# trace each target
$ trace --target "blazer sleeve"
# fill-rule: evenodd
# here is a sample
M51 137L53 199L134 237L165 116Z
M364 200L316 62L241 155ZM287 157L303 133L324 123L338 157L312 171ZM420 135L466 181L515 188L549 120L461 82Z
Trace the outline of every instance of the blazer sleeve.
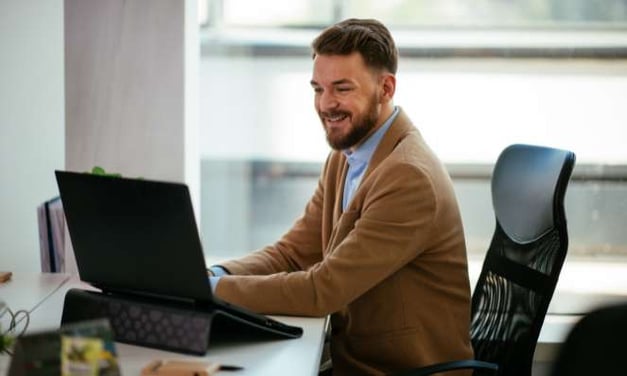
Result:
M417 257L433 231L432 220L436 210L436 200L432 182L428 174L415 165L404 163L389 166L376 176L365 194L361 208L345 212L335 226L333 236L338 242L329 244L332 248L326 257L307 269L283 271L268 275L226 276L221 279L215 294L223 299L261 313L312 316L322 316L338 311ZM316 197L308 210L317 214ZM284 239L281 247L291 247L290 241ZM263 271L278 270L274 264ZM281 258L281 263L289 264L286 258ZM300 261L314 261L311 257ZM279 247L272 252L280 252Z
M322 260L322 249L321 226L323 187L321 183L322 176L313 195L305 207L304 214L297 220L289 231L282 236L280 240L273 245L264 248L242 258L220 264L232 275L266 275L284 272L288 273L306 270Z

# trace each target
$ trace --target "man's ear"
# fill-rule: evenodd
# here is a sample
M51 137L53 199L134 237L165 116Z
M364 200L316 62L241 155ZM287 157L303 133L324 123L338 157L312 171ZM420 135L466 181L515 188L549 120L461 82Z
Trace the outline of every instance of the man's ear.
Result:
M396 79L395 75L389 73L385 73L381 75L381 83L382 87L381 96L381 103L386 103L392 101L395 93L396 83Z

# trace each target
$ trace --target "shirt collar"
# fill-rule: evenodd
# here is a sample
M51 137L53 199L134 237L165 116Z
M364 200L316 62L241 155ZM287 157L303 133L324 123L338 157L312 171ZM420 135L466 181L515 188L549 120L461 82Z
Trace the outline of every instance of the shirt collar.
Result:
M374 133L352 153L349 149L342 150L347 158L349 164L358 163L368 163L373 154L384 135L396 118L399 112L399 108L396 105L392 113L379 129Z

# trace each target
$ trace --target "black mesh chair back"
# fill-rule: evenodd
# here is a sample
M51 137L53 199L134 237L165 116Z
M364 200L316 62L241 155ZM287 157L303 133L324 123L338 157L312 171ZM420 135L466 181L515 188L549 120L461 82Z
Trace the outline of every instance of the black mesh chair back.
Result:
M623 375L627 375L627 362L625 362L625 341L627 337L627 303L599 308L587 314L575 325L562 345L552 369L551 375L557 376Z
M537 146L516 144L508 147L500 154L495 165L491 183L493 207L496 219L496 227L479 277L472 297L471 328L471 339L475 354L475 359L460 359L399 372L396 376L422 376L457 370L472 369L475 375L530 376L535 348L567 251L568 239L564 203L565 192L575 163L575 154L569 151Z
M567 252L568 240L565 212L563 203L567 185L575 162L575 154L569 151L537 146L517 144L507 147L501 154L496 162L492 178L492 198L496 221L496 228L472 297L471 337L476 359L498 364L498 375L530 375L536 343ZM478 369L474 374L482 374Z

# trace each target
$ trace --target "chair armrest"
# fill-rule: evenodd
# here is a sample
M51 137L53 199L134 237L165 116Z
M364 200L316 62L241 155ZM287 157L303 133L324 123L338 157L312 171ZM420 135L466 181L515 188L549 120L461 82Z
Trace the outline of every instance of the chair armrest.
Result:
M422 376L431 375L435 373L464 369L477 369L489 371L488 374L496 375L498 370L498 364L475 360L460 360L458 361L451 361L404 371L394 374L394 376Z

